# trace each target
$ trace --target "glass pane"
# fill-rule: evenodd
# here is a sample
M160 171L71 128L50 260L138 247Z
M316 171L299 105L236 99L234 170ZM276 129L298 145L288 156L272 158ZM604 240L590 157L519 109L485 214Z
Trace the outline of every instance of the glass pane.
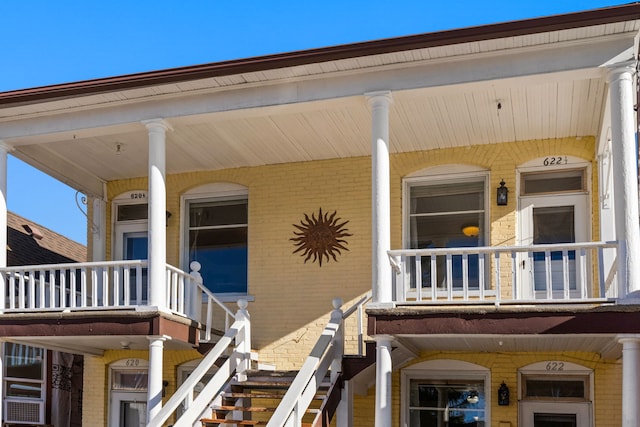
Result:
M125 260L146 260L148 257L148 238L146 233L142 234L136 234L125 234L124 239L125 240L124 257Z
M128 371L114 371L112 375L112 390L120 390L143 391L147 389L148 383L148 376L147 371L137 370L132 370Z
M417 214L480 210L484 210L484 181L470 183L455 183L434 185L416 186L411 186L410 191L411 205L410 214Z
M194 228L212 226L219 226L239 224L247 224L247 199L243 200L222 201L197 203L190 204L190 228Z
M557 206L553 207L533 208L533 244L575 243L575 237L574 206ZM552 251L550 255L551 282L553 290L563 290L563 263L561 251ZM546 265L544 252L535 252L533 256L534 260L534 274L535 290L540 291L546 289ZM570 289L576 289L576 282L575 251L567 251Z
M146 403L136 402L120 401L120 421L119 425L122 427L141 427L146 425Z
M584 170L567 171L552 173L535 173L522 175L522 194L526 195L574 191L584 191Z
M190 248L189 259L199 261L202 267L201 272L204 285L215 293L247 293L247 227L240 227L189 231Z
M536 244L575 243L574 206L558 206L554 207L533 208L533 228L534 230L533 243Z
M484 421L485 411L484 381L446 381L410 380L410 399L409 417L411 426L474 425L478 422Z
M577 418L576 414L551 414L535 413L534 416L534 427L577 427Z
M526 379L526 397L532 398L531 397L574 398L585 398L585 380L544 380Z
M122 205L118 205L117 210L117 221L123 221L142 220L148 218L148 204L144 203L145 204Z
M6 396L27 398L40 399L42 395L42 383L34 382L12 381L5 381L6 389Z
M25 345L9 343L5 343L5 376L8 377L38 380L43 380L43 371L44 349Z

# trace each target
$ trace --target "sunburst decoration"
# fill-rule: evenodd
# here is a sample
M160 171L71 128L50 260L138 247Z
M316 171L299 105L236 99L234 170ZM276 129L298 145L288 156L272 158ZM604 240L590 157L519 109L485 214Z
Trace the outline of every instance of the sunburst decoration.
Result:
M297 248L293 253L303 252L300 255L306 258L304 260L305 264L308 260L317 261L321 267L324 260L329 261L331 258L336 261L342 250L348 251L346 237L352 236L344 226L350 221L340 222L342 218L336 217L338 211L334 211L332 214L324 213L320 207L317 217L314 212L310 216L304 213L304 218L299 225L293 224L298 231L294 231L295 237L290 239Z

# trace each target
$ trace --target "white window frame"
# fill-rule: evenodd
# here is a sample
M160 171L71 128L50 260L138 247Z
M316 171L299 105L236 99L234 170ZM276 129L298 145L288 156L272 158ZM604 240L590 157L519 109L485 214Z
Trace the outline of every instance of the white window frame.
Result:
M490 232L490 200L491 192L489 187L490 181L490 174L488 170L474 166L462 165L447 165L427 168L409 175L403 179L402 208L402 224L403 248L408 248L410 240L410 189L415 186L426 185L456 184L457 183L484 181L484 222L481 226L482 236L485 246L489 246ZM490 280L485 280L484 296L495 294L495 290L490 288ZM461 289L453 289L453 296L462 296L464 291ZM469 295L476 296L480 295L480 290L468 290ZM447 292L443 290L438 290L439 293ZM488 269L484 274L488 274Z
M15 345L21 345L27 348L36 348L42 351L43 354L41 375L43 379L39 380L27 379L19 377L10 377L5 375L7 366L6 361L6 342L0 347L2 359L4 363L2 375L3 379L2 385L3 391L3 406L5 422L15 424L33 424L31 422L9 419L9 412L7 406L12 403L21 404L34 405L38 406L39 419L36 424L43 424L45 421L45 409L47 397L47 389L46 385L47 381L47 350L42 348L21 344L11 343ZM41 391L39 399L23 397L17 397L7 396L7 382L16 381L39 384Z
M485 411L485 425L489 426L491 418L492 393L491 392L491 372L488 368L468 362L450 359L437 359L416 364L406 368L401 371L401 427L409 427L410 391L410 384L412 380L467 380L471 379L484 381Z
M199 186L189 190L181 195L180 206L181 215L180 216L180 261L181 269L188 272L190 271L189 264L188 243L189 235L188 231L189 223L189 207L192 202L220 201L246 199L248 208L249 208L249 195L248 188L239 184L227 182L216 182ZM245 299L252 302L255 298L249 294L250 284L249 271L247 271L247 293L215 293L216 297L223 302L236 302L240 299ZM250 227L247 221L247 250L248 264L247 268L249 268L250 251L249 239Z

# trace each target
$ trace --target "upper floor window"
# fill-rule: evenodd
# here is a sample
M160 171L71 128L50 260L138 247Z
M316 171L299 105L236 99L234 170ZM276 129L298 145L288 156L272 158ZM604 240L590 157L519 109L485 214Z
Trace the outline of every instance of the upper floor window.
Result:
M466 174L457 179L440 179L435 177L423 178L408 178L405 182L405 246L411 249L477 247L485 245L486 227L486 174ZM422 257L422 285L429 288L434 280L439 288L450 280L454 288L461 288L466 277L470 289L478 289L480 273L478 255L474 254L468 256L467 273L463 268L463 255L453 255L451 262L451 277L447 277L446 256L436 256L437 277L431 278L430 257Z
M239 295L247 293L248 287L247 283L248 255L247 239L248 233L248 202L246 189L238 190L234 184L220 185L237 189L229 191L220 191L219 186L209 186L208 198L200 190L198 197L191 198L189 193L186 197L186 254L188 262L197 261L201 264L201 273L204 285L216 294Z

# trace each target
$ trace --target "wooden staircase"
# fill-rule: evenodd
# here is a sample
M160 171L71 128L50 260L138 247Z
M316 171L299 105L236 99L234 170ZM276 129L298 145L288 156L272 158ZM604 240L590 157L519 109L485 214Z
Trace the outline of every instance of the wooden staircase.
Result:
M233 381L222 395L222 404L212 405L212 418L205 418L201 420L203 427L222 427L234 425L243 426L257 426L266 425L295 377L298 371L277 371L253 370L247 372L247 380L242 382ZM303 426L312 426L312 422L320 410L320 406L325 397L329 386L328 377L322 384L314 399L314 402L303 417Z

